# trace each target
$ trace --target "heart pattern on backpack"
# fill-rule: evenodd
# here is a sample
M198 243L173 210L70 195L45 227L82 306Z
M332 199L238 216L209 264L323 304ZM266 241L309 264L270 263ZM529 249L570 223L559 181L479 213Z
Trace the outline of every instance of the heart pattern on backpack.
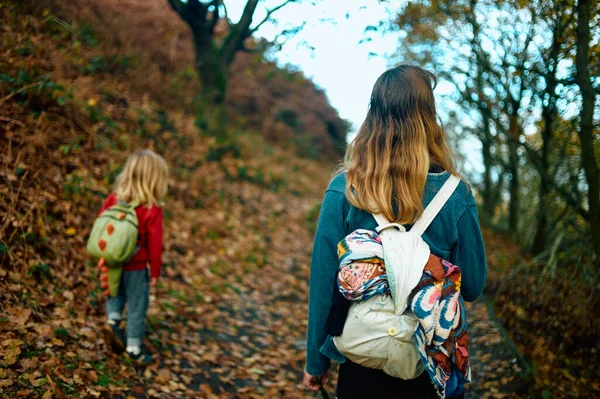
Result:
M107 246L107 241L103 239L99 239L98 242L98 246L103 253L106 248Z
M108 224L106 230L107 228L107 232L110 237L113 233L115 229L113 225L112 224Z

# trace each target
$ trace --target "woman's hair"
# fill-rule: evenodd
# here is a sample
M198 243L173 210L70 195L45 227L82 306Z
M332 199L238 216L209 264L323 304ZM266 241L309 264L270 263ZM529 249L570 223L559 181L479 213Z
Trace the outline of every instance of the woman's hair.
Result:
M150 207L153 205L161 206L167 191L168 166L162 157L150 150L143 149L139 149L129 156L123 169L119 175L116 182L116 192L118 200L128 202L137 201L141 204L146 204Z
M422 212L422 201L429 168L434 166L457 175L443 128L438 124L433 91L437 83L435 75L417 66L401 65L387 71L380 76L374 85L367 115L351 145L347 149L344 166L347 171L346 196L351 204L358 208L374 214L380 213L391 221L406 224L414 223Z

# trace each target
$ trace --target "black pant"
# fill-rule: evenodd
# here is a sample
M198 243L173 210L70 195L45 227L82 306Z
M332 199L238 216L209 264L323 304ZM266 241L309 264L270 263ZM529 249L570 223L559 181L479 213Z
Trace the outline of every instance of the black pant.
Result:
M404 380L397 378L391 377L381 370L372 369L361 366L346 359L346 361L340 364L338 381L336 393L338 399L376 399L380 398L389 399L438 399L435 389L426 371L421 374L418 378L411 380ZM452 397L452 399L464 399L464 393L460 395Z

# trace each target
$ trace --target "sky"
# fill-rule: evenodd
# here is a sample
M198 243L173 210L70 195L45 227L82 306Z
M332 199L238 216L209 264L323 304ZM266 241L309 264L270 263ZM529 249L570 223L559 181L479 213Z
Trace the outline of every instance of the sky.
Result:
M372 88L376 80L384 71L393 66L399 52L400 32L387 29L366 29L388 23L406 2L405 0L315 0L316 6L309 0L301 0L297 3L290 3L273 14L275 22L262 25L255 35L272 41L283 30L295 27L306 20L302 30L285 43L273 56L281 65L290 64L299 69L318 86L324 90L332 106L337 109L341 117L351 122L352 126L347 138L350 142L365 118ZM479 142L472 138L461 141L461 152L467 154L465 163L460 168L470 175L481 175L483 164L480 159ZM254 26L265 17L266 11L282 3L285 0L263 0L259 4L254 16ZM229 17L235 22L239 20L246 0L228 0L226 3ZM453 90L449 83L439 82L435 92L439 110L442 97Z
M277 26L265 23L255 34L271 40L284 29L296 26L303 21L308 21L303 29L283 45L281 50L273 55L281 64L291 64L296 66L309 78L325 91L331 103L338 111L341 117L353 123L352 132L356 131L365 117L372 87L379 75L391 66L389 60L396 51L398 43L397 33L365 31L368 26L378 26L381 21L387 22L400 5L398 1L380 2L373 0L367 2L363 0L320 0L315 7L308 1L302 1L298 4L288 4L274 15L277 20ZM231 0L227 2L229 15L234 21L238 20L245 0ZM261 21L266 10L278 5L281 1L267 0L259 3L254 20ZM360 42L368 37L370 41Z

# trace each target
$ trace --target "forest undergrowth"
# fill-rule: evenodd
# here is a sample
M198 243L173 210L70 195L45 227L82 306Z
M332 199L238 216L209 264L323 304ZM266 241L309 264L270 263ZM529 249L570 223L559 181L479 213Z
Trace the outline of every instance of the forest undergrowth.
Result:
M0 298L0 359L0 394L9 397L224 397L311 397L300 385L304 354L310 251L321 199L335 164L335 149L329 148L326 159L307 151L316 147L304 139L288 146L264 133L276 124L286 137L291 126L274 116L264 125L246 108L254 105L234 98L229 102L234 115L228 143L219 143L199 131L188 99L164 100L170 95L163 86L167 81L185 86L186 65L177 70L148 68L146 55L113 47L114 41L66 11L0 1ZM99 331L105 319L95 265L88 260L84 246L95 216L114 181L127 154L139 147L151 148L165 156L171 171L165 214L165 247L163 277L152 297L147 344L157 361L143 371L107 351ZM597 364L597 296L584 287L574 290L565 276L548 277L506 237L486 230L490 275L487 291L512 337L534 367L536 394L542 397L592 397L600 391ZM296 82L301 100L314 91L319 102L325 97L299 75L276 71L274 79ZM308 112L297 119L327 132L327 121L336 118ZM149 70L157 76L132 84L132 78Z

